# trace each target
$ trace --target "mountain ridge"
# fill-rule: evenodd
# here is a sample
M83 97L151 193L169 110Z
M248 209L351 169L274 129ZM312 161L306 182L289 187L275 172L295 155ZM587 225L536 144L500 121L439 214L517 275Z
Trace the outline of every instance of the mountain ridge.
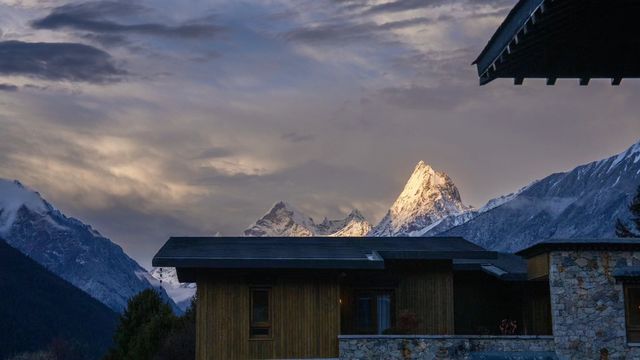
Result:
M313 219L285 201L280 201L275 203L267 213L243 232L244 236L253 236L257 237L272 236L362 236L366 234L372 226L370 224L358 209L353 209L344 219L330 220L325 217L321 224L316 224Z
M464 223L439 234L445 236L462 236L489 249L501 251L516 251L542 240L552 238L572 238L579 237L592 238L615 237L615 219L628 217L627 207L640 181L640 141L619 154L581 165L564 172L554 173L542 179L534 181L499 205Z
M112 335L117 326L118 314L96 299L56 275L8 244L0 238L0 305L0 359L21 352L42 350L56 338L72 342L77 342L85 348L92 359L101 357L110 346Z
M42 265L46 268L116 311L121 312L126 306L128 299L144 289L151 288L158 289L166 300L176 309L175 305L145 269L132 259L117 245L90 226L72 217L68 217L46 200L37 192L25 186L17 180L0 179L0 235L13 247Z

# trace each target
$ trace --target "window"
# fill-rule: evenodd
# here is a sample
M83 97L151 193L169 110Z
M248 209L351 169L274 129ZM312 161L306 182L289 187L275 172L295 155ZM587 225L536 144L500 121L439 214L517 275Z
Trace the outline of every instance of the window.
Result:
M640 343L640 285L625 285L625 297L626 313L627 339L628 342L636 343Z
M271 339L271 288L251 288L250 297L251 306L250 325L250 338L259 339Z
M382 334L392 327L393 313L393 308L392 304L393 294L391 290L364 290L357 293L356 302L357 326L359 332L370 334Z

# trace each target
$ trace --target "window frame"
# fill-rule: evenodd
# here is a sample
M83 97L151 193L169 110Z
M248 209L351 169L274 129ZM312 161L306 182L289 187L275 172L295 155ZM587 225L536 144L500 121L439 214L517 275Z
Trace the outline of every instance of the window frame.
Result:
M377 297L380 295L389 295L390 301L390 330L396 326L396 318L395 309L396 307L395 288L357 288L354 293L355 317L355 329L358 334L377 335L379 330L378 327L378 320L377 316L378 310L377 308L378 304ZM359 298L368 295L375 299L373 302L370 310L372 327L366 329L360 326L358 318L360 310Z
M249 313L249 340L273 340L273 317L272 294L272 288L267 286L253 286L249 288L249 300L250 304ZM267 308L268 322L254 322L254 293L259 291L267 293ZM255 329L267 330L267 335L253 335L253 330Z
M634 309L631 309L629 291L633 289L640 292L640 284L636 283L631 284L624 284L624 289L623 293L624 297L625 317L625 323L626 337L627 343L640 343L640 320L638 324L630 324L630 312Z

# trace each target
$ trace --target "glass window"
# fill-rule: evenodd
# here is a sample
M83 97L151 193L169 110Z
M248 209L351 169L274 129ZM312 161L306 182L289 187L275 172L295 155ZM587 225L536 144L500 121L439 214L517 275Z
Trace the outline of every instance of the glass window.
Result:
M391 329L391 298L390 294L379 294L377 297L377 334L383 334L385 330Z
M251 314L250 337L255 338L269 338L271 335L271 307L270 309L271 296L269 288L251 288Z
M357 321L358 332L370 334L382 334L392 327L392 316L393 312L392 301L393 297L391 291L387 290L363 290L358 293L356 305Z

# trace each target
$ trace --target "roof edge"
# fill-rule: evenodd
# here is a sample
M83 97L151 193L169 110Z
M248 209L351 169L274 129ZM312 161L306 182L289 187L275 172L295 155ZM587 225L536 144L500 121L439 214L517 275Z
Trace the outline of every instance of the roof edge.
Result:
M553 251L574 250L615 251L640 251L640 238L625 238L621 239L586 239L582 240L578 239L560 239L540 242L516 252L515 254L521 256L526 259L545 253Z

